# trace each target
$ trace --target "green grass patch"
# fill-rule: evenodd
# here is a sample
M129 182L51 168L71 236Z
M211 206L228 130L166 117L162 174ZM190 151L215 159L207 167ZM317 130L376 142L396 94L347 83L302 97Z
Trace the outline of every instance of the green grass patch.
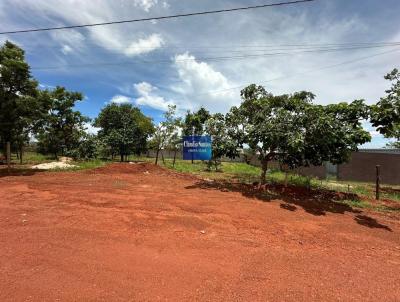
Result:
M172 166L172 160L166 159L164 164L159 158L159 165L181 172L194 174L204 178L220 180L230 180L245 183L249 183L258 182L260 178L261 169L244 163L228 162L223 162L221 166L222 172L208 171L206 162L196 161L192 164L191 161L176 160L175 167ZM346 193L355 194L362 197L375 198L375 185L372 183L367 183L343 181L338 181L330 178L325 180L303 176L292 173L288 173L287 178L288 185L307 187L317 189L323 189ZM382 186L381 199L388 199L400 202L400 186ZM285 173L277 170L270 170L267 174L267 181L271 183L282 184L285 182ZM140 160L154 162L154 158L134 158ZM359 207L367 206L367 205L358 203L353 205Z
M353 208L357 208L368 209L374 208L371 204L365 201L359 200L341 200L343 201L338 201L338 203L344 204L349 206Z
M55 161L54 156L39 154L41 153L32 152L28 151L30 152L25 152L24 151L22 159L23 158L22 164L33 164L31 165ZM20 164L20 161L14 153L11 158L12 158L12 163L16 164Z
M78 170L92 169L104 166L108 163L107 162L103 160L98 159L94 159L92 160L84 161L72 162L71 164L79 166L73 169Z

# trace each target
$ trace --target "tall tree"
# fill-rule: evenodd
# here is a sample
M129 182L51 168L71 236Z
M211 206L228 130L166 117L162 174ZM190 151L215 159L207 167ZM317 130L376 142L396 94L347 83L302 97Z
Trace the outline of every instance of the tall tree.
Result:
M236 137L241 146L246 145L255 150L261 163L262 172L261 175L261 182L265 184L266 178L266 173L270 160L277 159L286 151L292 149L299 150L303 141L302 137L303 123L302 119L305 108L309 106L314 95L307 92L296 93L292 95L273 96L272 94L266 92L264 88L253 84L241 91L241 96L243 101L239 108L233 107L229 115L230 120L236 119L237 129Z
M292 168L313 165L317 166L321 165L325 162L330 162L334 164L340 164L349 160L352 152L357 151L359 146L371 140L369 133L363 129L362 121L369 117L369 107L365 105L363 100L356 100L350 103L343 102L338 104L333 104L325 106L319 105L313 105L307 106L301 119L301 126L302 130L297 138L297 145L290 144L282 148L279 157L280 161Z
M90 119L84 116L78 111L74 110L75 104L83 99L83 95L81 93L68 91L63 87L57 86L54 90L50 91L45 90L40 92L41 96L48 109L48 113L43 121L37 135L39 150L44 153L48 153L53 154L56 158L59 154L66 155L70 155L79 146L79 142L85 131L85 123L89 122Z
M386 91L386 96L382 97L377 103L378 104L372 106L371 111L371 121L373 126L377 127L377 130L387 138L395 138L395 142L390 145L397 148L400 148L400 73L398 69L395 69L385 76L385 80L386 79L392 82L391 88Z
M239 108L233 107L227 117L235 127L231 127L231 136L237 140L240 147L246 145L255 150L261 162L261 183L265 183L268 165L271 160L277 160L293 168L301 166L314 165L320 165L325 161L330 161L334 163L341 163L348 159L352 151L356 150L358 145L370 140L369 134L361 128L361 119L368 117L368 107L361 101L356 101L350 104L342 103L336 105L322 106L313 105L312 101L315 96L311 93L306 91L276 96L266 92L261 86L251 85L241 91L243 101Z
M143 115L139 108L135 107L130 104L123 104L119 105L114 103L108 105L102 109L99 115L95 120L94 125L97 127L101 128L98 133L99 138L103 140L110 148L113 154L119 154L120 156L121 162L124 161L124 156L127 156L132 153L139 154L147 149L147 138L154 132L154 127L151 119Z
M1 146L4 153L4 146L7 141L19 146L20 151L22 151L22 144L27 140L33 122L39 118L43 108L38 102L37 95L37 82L32 78L29 65L25 62L25 53L20 47L6 40L4 45L0 47L0 136Z
M230 125L228 120L226 120L224 115L220 113L217 113L210 116L205 123L205 130L206 134L210 135L212 140L212 157L208 164L208 168L211 169L212 165L218 172L221 162L221 158L224 156L231 158L239 157L239 152L237 142L234 137L230 136Z
M198 111L194 112L187 111L187 113L183 122L182 129L182 133L187 136L194 135L202 135L204 134L205 126L205 122L211 117L210 112L203 107L201 107ZM192 163L193 165L194 161L192 158Z
M194 112L192 112L188 111L183 122L183 134L186 135L202 135L204 132L205 123L210 116L211 116L208 110L207 110L203 107L201 107L198 111Z
M155 132L153 136L152 142L156 149L156 157L155 164L157 164L160 151L161 151L167 147L171 147L172 146L176 153L176 148L175 146L178 142L178 131L181 124L181 118L176 116L176 105L169 105L167 110L164 114L164 120L156 127Z

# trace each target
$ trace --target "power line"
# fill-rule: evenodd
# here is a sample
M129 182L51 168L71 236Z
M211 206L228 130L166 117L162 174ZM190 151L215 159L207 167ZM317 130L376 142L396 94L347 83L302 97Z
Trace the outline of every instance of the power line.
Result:
M360 61L383 55L400 51L400 48L397 48L397 49L389 51L378 53L368 56L366 56L352 60L345 61L337 64L330 65L319 67L321 68L312 69L302 72L293 74L291 75L279 77L264 81L260 82L259 83L259 84L263 84L271 82L278 80L294 77L299 75L303 75L317 71L319 71L333 68L345 65L354 63ZM225 89L212 91L204 92L197 93L197 95L206 95L223 92L238 89L244 87L249 84L243 84L243 85L232 87Z
M313 49L320 49L336 47L373 47L396 46L400 44L399 40L394 42L356 43L321 44L310 44L284 45L254 46L181 46L160 46L156 48L148 46L149 47L135 46L104 46L89 44L85 43L84 47L93 48L98 48L106 50L124 50L128 49L137 50L149 50L153 51L164 50L173 50L175 51L180 49L201 51L214 52L228 52L235 52L252 51L257 52L269 50L279 51L280 50ZM39 50L41 51L45 48L50 49L60 49L63 45L51 46L43 46L39 44L34 46L41 46ZM29 49L29 45L24 44L23 47L27 46Z
M284 48L303 48L326 47L357 46L380 45L385 46L389 46L400 43L400 41L394 41L388 42L382 41L380 42L358 42L336 43L309 43L287 44L275 44L259 45L255 44L239 45L231 44L233 45L224 44L226 45L201 45L179 44L172 44L159 46L157 49L224 49L228 48L233 49L246 48L244 49L253 48L277 48L275 47ZM89 45L90 47L94 47L108 49L125 49L128 47L124 45L118 46L112 46L112 47L100 45L92 41L84 41L85 46ZM40 43L21 43L22 48L23 47L60 48L60 45L51 45ZM135 46L134 49L145 49L154 48L149 46Z
M15 34L37 32L57 30L69 29L89 27L101 26L117 24L131 23L147 21L168 19L201 15L213 14L229 12L239 11L272 7L298 4L308 2L312 2L316 0L296 0L298 1L293 1L274 3L259 5L226 9L197 12L164 16L144 18L127 20L114 21L98 23L94 23L77 25L54 27L41 28L9 31L1 32L0 31L0 35L11 34Z
M302 54L307 53L326 53L339 51L354 50L388 47L396 47L400 46L400 43L390 45L383 45L363 46L321 49L309 49L297 51L287 52L264 53L260 54L248 54L232 56L206 57L200 57L191 59L171 60L142 60L118 62L106 62L73 64L57 66L43 67L32 67L31 70L53 70L67 68L87 68L109 66L122 66L138 64L148 64L180 62L192 61L196 60L204 62L207 61L216 61L237 60L253 58L267 57L271 56L290 55Z

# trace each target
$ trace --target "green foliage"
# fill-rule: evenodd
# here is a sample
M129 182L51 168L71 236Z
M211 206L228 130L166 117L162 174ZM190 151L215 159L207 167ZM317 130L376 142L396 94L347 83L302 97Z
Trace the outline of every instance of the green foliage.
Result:
M78 111L74 111L75 102L81 101L83 98L82 94L77 92L69 92L63 87L57 86L54 90L50 91L46 90L40 92L40 97L46 105L49 113L43 118L42 124L38 132L38 145L39 151L46 154L50 153L55 155L56 158L59 154L71 156L76 155L76 149L82 137L85 133L85 129L84 124L90 120Z
M178 130L181 125L181 119L176 116L176 105L169 105L167 110L164 114L164 119L155 129L154 134L150 143L157 151L156 159L155 163L158 164L158 156L160 151L167 148L171 150L177 150L177 146L179 145L181 140L178 133Z
M386 96L381 98L377 103L371 107L371 121L373 126L377 127L377 130L387 138L394 138L397 140L391 145L394 147L400 148L400 74L399 70L395 69L385 76L385 80L386 79L392 82L391 88L386 91Z
M105 145L107 145L112 156L119 154L123 162L124 157L132 153L139 154L147 149L147 138L154 132L154 127L151 119L143 115L139 108L135 107L130 104L124 104L120 105L112 103L104 107L96 119L94 123L95 126L101 128L98 135Z
M362 129L361 120L368 116L368 108L360 99L349 104L345 103L323 106L312 104L313 94L305 91L276 96L266 92L264 88L253 84L245 88L241 93L243 101L239 108L233 107L227 116L227 120L231 126L229 131L232 139L236 140L241 147L247 145L257 153L262 165L261 182L265 183L268 162L274 159L291 168L312 165L321 165L325 160L337 164L346 161L349 157L352 151L357 150L357 145L370 141L370 135Z
M368 118L369 111L363 100L356 100L349 104L344 102L325 106L316 105L310 106L306 112L304 143L301 154L295 155L302 160L298 161L295 166L321 165L325 162L328 161L334 164L339 164L347 161L350 157L352 152L357 150L358 145L368 142L371 138L369 133L363 129L361 121Z
M210 115L209 111L202 107L196 112L191 113L193 112L188 111L185 117L183 124L183 135L202 135L204 132L205 122L209 119L211 115Z
M210 117L205 121L205 132L212 137L212 159L208 161L208 167L210 171L213 166L216 171L220 170L221 163L220 159L224 156L230 158L234 158L238 156L239 152L237 147L237 143L235 139L229 135L229 127L225 120L225 116L219 113L208 116Z
M29 66L25 61L25 55L23 50L16 45L7 41L0 49L0 138L1 148L6 141L12 142L20 148L29 138L29 134L34 124L41 116L43 112L43 108L36 97L37 95L37 83L32 77L30 73Z
M100 150L99 143L97 136L90 134L84 134L81 139L78 147L76 150L76 158L83 159L83 160L96 159L99 155Z

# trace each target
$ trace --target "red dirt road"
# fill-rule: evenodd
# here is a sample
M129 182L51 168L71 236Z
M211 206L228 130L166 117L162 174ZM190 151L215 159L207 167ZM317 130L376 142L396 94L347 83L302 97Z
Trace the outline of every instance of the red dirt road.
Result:
M234 188L224 188L205 184L190 176L183 176L146 164L115 164L91 171L52 173L37 173L31 175L0 177L0 301L400 301L400 222L394 217L355 211L348 207L322 203L309 197L299 198L287 196L280 200L265 200Z

